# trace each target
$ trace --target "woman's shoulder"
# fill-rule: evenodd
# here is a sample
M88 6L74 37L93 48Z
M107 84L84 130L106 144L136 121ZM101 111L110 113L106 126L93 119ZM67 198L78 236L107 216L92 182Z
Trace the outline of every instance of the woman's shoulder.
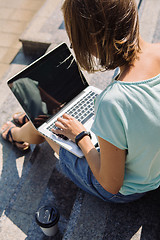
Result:
M119 82L115 80L107 86L97 98L96 101L96 105L100 105L103 106L107 104L108 108L110 106L116 105L117 103L125 101L125 92L127 91L123 85L119 84Z

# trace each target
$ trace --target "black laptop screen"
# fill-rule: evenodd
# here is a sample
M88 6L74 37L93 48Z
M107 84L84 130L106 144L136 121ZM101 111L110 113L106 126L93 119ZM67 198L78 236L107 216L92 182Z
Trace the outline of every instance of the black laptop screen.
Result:
M88 84L85 79L83 75L80 71L73 57L66 44L63 43L59 46L30 65L28 67L8 81L8 84L14 94L25 111L32 122L38 126L51 116L55 114L72 99L80 93L84 89L88 86ZM37 119L42 119L38 123Z

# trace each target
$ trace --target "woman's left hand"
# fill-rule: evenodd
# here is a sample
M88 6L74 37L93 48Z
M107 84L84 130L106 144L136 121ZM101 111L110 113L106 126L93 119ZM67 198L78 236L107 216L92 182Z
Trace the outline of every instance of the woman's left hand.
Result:
M55 126L59 128L60 129L52 129L52 132L56 134L61 134L72 140L74 143L75 141L75 137L80 133L83 131L86 131L86 129L83 125L83 124L78 121L78 120L71 116L67 114L63 114L63 116L58 118L57 121L56 123L55 121Z

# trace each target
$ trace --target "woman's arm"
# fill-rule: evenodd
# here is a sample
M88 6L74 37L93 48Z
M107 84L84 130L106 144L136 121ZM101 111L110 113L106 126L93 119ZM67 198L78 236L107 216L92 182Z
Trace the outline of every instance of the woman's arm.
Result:
M118 148L113 145L105 140L99 137L100 153L97 152L97 151L91 142L90 138L87 136L80 141L79 142L79 146L83 152L92 171L94 175L98 182L102 185L104 189L113 194L114 194L118 193L123 183L124 175L125 163L126 155L126 151Z
M84 136L78 143L78 144L82 151L94 175L97 180L103 187L106 190L113 194L118 193L123 183L125 166L126 152L125 150L121 150L105 140L99 137L100 153L96 150L89 137L89 136ZM82 131L86 130L83 125L74 118L64 113L63 118L58 118L56 124L61 130L54 130L52 131L58 134L62 134L66 136L73 141L75 141L75 137Z

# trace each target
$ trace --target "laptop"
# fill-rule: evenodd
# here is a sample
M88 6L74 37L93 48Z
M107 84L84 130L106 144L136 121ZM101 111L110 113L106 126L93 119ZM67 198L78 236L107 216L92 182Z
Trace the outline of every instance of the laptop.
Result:
M101 90L92 86L89 86L84 76L78 66L66 43L62 43L35 61L20 72L15 75L7 81L8 85L33 125L40 133L49 138L78 157L83 157L83 153L77 145L62 135L56 135L50 130L55 127L55 122L59 116L62 116L65 112L73 116L83 123L87 130L89 132L94 120L94 100ZM96 147L97 141L96 137L91 131L92 141Z

